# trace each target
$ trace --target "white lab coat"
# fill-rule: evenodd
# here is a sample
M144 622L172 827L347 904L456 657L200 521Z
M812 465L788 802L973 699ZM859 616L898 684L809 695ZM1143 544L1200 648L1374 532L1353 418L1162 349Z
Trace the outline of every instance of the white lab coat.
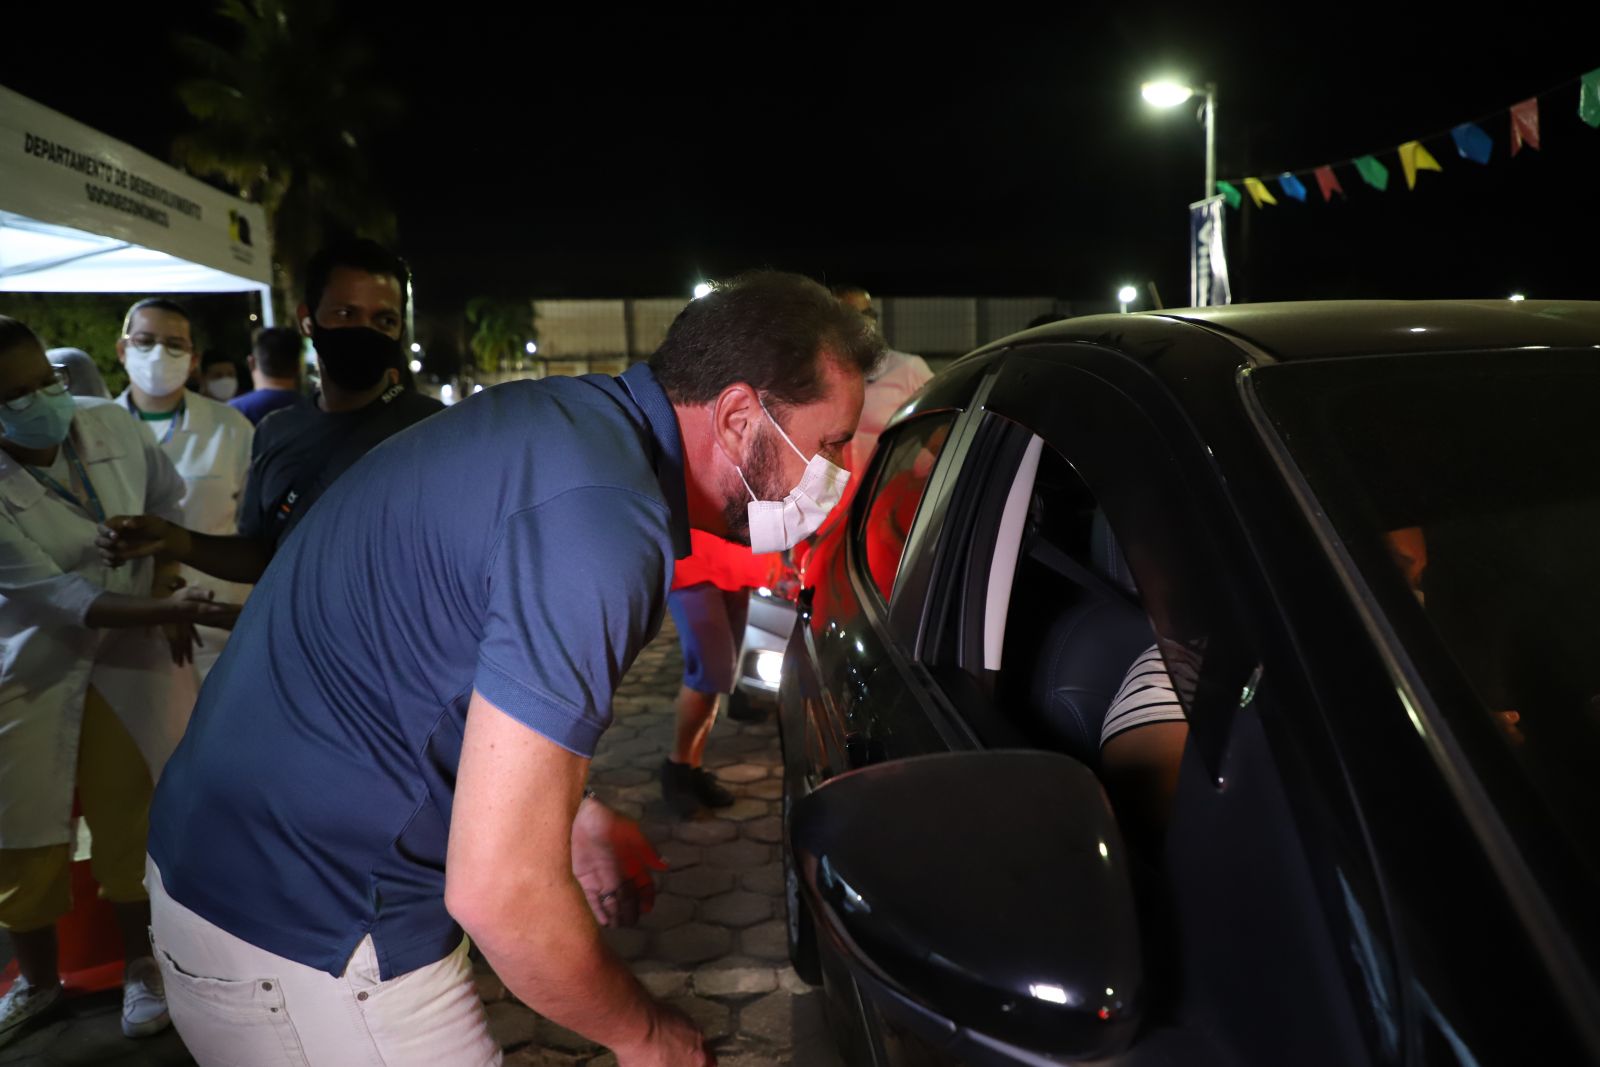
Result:
M857 478L863 476L880 437L894 413L932 377L932 372L925 360L917 356L890 350L885 355L874 375L865 385L863 408L855 434L847 447L847 465Z
M181 524L192 531L221 536L237 534L239 511L251 461L254 428L246 416L229 405L194 393L186 393L183 413L161 447L187 487L181 505ZM179 572L188 586L212 589L219 601L242 604L252 586L226 582L185 566ZM186 717L197 698L200 678L193 666L175 667L173 697ZM209 669L229 636L227 631L206 627L199 629L204 648L195 650L197 663ZM117 403L133 412L129 389L117 397Z
M149 559L113 569L103 564L95 547L95 518L46 489L25 468L0 451L0 849L38 847L70 841L71 806L86 689L91 683L107 700L150 762L177 740L162 712L170 704L171 660L167 643L156 628L105 631L87 628L82 622L92 602L105 591L142 596L150 594L154 565ZM109 401L79 397L71 431L73 443L107 515L152 513L176 521L184 487L175 470L144 429Z

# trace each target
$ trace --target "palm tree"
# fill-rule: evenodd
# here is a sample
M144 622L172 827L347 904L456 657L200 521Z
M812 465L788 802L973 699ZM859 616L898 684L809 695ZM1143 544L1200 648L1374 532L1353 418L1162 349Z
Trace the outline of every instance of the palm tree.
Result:
M395 216L378 189L362 151L368 136L400 117L401 99L374 74L371 54L358 40L337 30L334 5L321 0L221 0L217 13L237 31L237 39L226 44L187 34L176 42L197 73L178 86L178 95L197 125L174 142L175 160L199 176L220 178L263 207L273 242L274 294L281 320L291 318L298 294L298 272L333 229L391 242L395 233Z
M493 374L505 363L511 362L535 336L532 301L479 296L469 301L466 310L468 320L474 328L469 343L479 371Z

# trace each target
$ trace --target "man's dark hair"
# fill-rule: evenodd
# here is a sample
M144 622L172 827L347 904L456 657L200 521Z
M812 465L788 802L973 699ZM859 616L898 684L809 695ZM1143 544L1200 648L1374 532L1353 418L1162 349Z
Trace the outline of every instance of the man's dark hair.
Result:
M129 308L125 316L122 328L122 333L125 337L130 329L134 315L141 310L156 310L174 313L185 319L193 328L192 319L188 311L182 304L167 298L147 298L138 301Z
M830 287L830 291L834 297L841 299L849 295L856 293L860 293L870 295L868 290L863 286L852 284L835 284Z
M233 366L237 372L238 363L229 352L218 349L208 349L201 355L200 370L203 372L216 365L225 363Z
M26 324L19 320L0 314L0 354L4 354L14 349L30 343L44 350L37 336Z
M375 241L363 238L347 238L327 245L314 256L306 267L304 302L314 317L322 295L334 270L340 267L362 271L373 275L395 277L399 283L402 315L406 311L410 273L404 260Z
M707 296L693 301L678 315L649 365L673 403L696 404L711 402L726 386L743 381L781 406L805 405L820 399L823 389L819 366L824 353L867 375L881 360L885 344L860 315L842 304L821 284L797 274L766 270L748 273L716 286Z
M253 350L257 370L266 377L277 379L298 379L302 368L302 337L296 330L282 327L269 327L258 331L254 339Z

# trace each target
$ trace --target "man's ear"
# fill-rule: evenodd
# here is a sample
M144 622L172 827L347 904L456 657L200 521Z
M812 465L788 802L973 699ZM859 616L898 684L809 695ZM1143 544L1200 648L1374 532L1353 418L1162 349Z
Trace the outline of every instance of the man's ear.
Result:
M298 306L296 314L299 328L303 336L311 337L313 332L313 319L311 310L308 305L303 303Z
M759 425L762 415L759 397L749 383L737 382L726 387L711 404L712 432L713 440L728 457L741 464L748 453L749 443Z
M256 360L253 354L247 355L247 367L249 371L253 373L256 372L257 368Z

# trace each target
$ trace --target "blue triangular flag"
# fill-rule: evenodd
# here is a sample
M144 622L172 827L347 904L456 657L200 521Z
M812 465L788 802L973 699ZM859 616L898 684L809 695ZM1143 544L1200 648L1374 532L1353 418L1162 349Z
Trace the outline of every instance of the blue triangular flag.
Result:
M1306 200L1307 192L1302 182L1295 175L1286 173L1277 180L1284 195L1302 203Z
M1458 152L1462 157L1480 164L1487 164L1491 157L1493 145L1492 137L1474 123L1466 123L1453 128L1451 134Z

